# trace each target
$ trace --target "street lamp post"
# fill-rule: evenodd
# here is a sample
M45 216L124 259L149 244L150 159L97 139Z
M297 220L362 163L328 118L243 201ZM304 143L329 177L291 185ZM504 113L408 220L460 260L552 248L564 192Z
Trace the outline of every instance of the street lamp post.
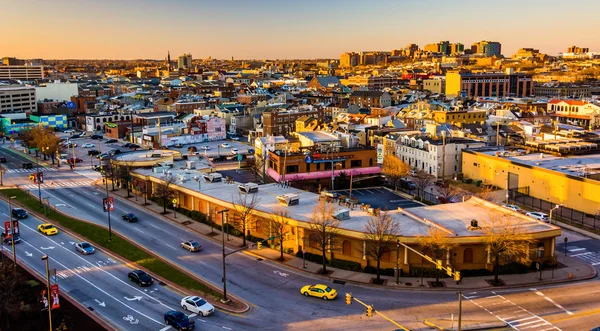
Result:
M15 239L14 222L12 216L12 207L11 203L12 199L16 199L16 196L11 196L8 201L9 203L9 212L11 231L11 242L13 258L14 270L15 277L16 276L17 270L17 262L15 246Z
M563 204L559 204L550 209L549 215L549 219L551 225L552 223L552 219L553 211L561 207L562 205ZM556 222L555 223L556 225Z
M107 179L106 172L104 171L102 171L104 175L104 179L103 180L105 184L106 192L106 204L107 204L106 208L108 217L109 235L109 242L112 242L112 234L111 223L110 210L110 206L108 202L109 200L108 180Z
M399 277L400 273L399 266L399 257L400 245L400 241L401 240L397 239L396 260L396 285L399 285Z
M48 305L49 323L49 330L51 331L53 330L52 325L52 316L51 312L52 308L51 298L50 289L50 280L49 263L49 259L48 255L44 255L41 259L46 261L46 282L47 287L46 292Z
M37 176L36 174L37 179L38 189L38 194L40 205L40 207L42 207L41 190L40 173L40 168L39 157L38 159L36 155L37 171Z
M305 241L305 237L302 237L303 244L302 248L303 248L302 252L303 256L303 268L306 269L306 258L305 260L306 252Z
M223 276L222 280L223 284L223 300L224 302L228 302L227 294L226 279L226 264L225 260L226 256L225 251L225 226L227 223L227 221L229 209L225 209L217 212L221 214L222 218L222 260Z

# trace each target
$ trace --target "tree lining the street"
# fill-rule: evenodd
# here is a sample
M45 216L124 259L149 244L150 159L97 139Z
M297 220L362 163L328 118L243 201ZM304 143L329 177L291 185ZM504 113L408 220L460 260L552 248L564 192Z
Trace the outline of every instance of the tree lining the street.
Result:
M287 208L276 208L273 212L270 218L269 223L269 230L270 236L274 236L279 241L279 245L280 257L279 259L282 263L284 260L284 241L287 236L288 232L288 228L289 222L288 223L289 216L289 212Z
M174 175L169 174L165 174L165 175L161 177L161 183L159 184L154 192L154 196L160 201L163 207L163 214L167 214L167 205L171 200L174 196L175 192L170 186L175 183L176 179Z
M232 202L234 211L234 227L241 231L243 241L242 246L246 246L246 241L248 222L252 220L252 215L260 203L260 199L256 193L250 193L238 192L238 196L237 200L232 198Z
M397 221L387 212L382 211L377 214L370 217L364 227L363 237L366 244L366 254L376 260L376 280L378 284L380 281L380 269L381 259L384 254L390 254L391 249L389 248L393 245L396 245L397 238L400 233L400 223Z
M424 191L425 193L426 188L432 185L435 179L435 177L434 176L429 174L422 170L418 170L415 175L412 179L413 182L417 188L422 194L424 197Z
M336 244L335 240L338 233L340 221L333 217L335 211L335 207L332 203L328 202L324 199L320 199L317 205L313 209L312 213L309 217L310 222L309 227L311 231L309 238L309 242L314 242L317 248L321 251L322 261L322 265L321 274L327 274L326 265L326 254L328 250L333 250Z

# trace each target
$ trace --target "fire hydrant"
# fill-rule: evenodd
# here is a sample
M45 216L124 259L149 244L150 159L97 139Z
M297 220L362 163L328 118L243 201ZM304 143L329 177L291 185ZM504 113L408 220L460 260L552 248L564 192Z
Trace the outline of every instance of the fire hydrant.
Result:
M569 273L568 278L571 279L572 279L572 273Z

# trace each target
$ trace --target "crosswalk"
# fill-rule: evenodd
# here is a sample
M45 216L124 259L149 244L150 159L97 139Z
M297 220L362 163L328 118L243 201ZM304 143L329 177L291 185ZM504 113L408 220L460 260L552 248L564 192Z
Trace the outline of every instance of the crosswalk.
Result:
M94 182L93 180L87 180L83 181L61 182L47 182L40 185L39 187L43 189L47 189L71 187L75 187L92 186ZM39 185L35 184L28 184L21 186L27 189L37 189Z
M509 326L515 330L540 331L557 330L561 330L543 318L529 311L501 295L492 292L493 295L485 297L469 296L467 295L463 297L473 303Z
M568 246L567 249L569 253L569 256L574 257L576 257L585 261L589 263L593 266L600 265L600 252L595 252L587 251L587 249L582 247L572 246Z
M29 169L7 169L6 173L31 173L39 171L47 172L50 171L56 171L59 169L53 168L40 167L39 169L36 167L33 168Z

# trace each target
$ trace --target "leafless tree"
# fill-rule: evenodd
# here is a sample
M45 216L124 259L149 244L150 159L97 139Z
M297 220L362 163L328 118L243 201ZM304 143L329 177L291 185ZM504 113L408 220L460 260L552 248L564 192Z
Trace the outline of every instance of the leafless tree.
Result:
M366 254L376 260L377 268L377 282L380 282L380 265L382 256L386 253L390 252L390 246L396 244L397 237L400 232L400 224L395 220L386 212L379 212L378 214L370 217L365 227L363 236L366 243Z
M452 199L458 196L460 192L460 190L457 186L450 184L444 183L443 187L438 188L438 199L443 203L450 203Z
M447 233L440 229L433 226L429 228L427 236L423 236L418 238L418 244L422 247L423 251L429 252L429 256L435 260L442 260L450 249L454 248L456 245L450 241L450 238ZM440 283L439 282L440 275L440 271L438 268L436 275L436 284Z
M429 174L422 170L418 170L420 171L417 171L415 176L413 176L413 180L412 180L417 187L420 192L424 193L427 187L429 187L434 182L435 178L435 177Z
M324 200L320 200L318 204L313 208L312 215L309 217L310 221L309 226L318 247L322 254L322 273L326 275L326 255L327 251L335 246L335 238L338 232L339 221L333 217L335 210L335 205Z
M284 242L288 232L288 222L289 214L287 208L279 208L274 210L269 221L269 226L270 234L278 239L280 248L280 261L284 262L283 252L284 254Z
M510 217L496 213L492 213L487 222L481 226L484 233L483 241L486 246L489 253L493 258L494 262L494 283L499 284L499 265L501 256L509 256L516 261L523 263L529 262L529 246L533 241L531 235L525 233L523 228L519 222L513 221Z
M174 197L174 192L171 187L172 184L176 182L175 177L170 174L166 174L161 177L162 183L157 188L154 194L162 203L163 207L163 214L167 214L167 204L170 200L170 199Z
M260 203L260 199L257 194L253 193L248 193L238 192L238 199L233 199L234 215L236 216L236 220L234 226L242 232L242 237L243 241L242 246L246 246L247 223L251 220L252 214Z

